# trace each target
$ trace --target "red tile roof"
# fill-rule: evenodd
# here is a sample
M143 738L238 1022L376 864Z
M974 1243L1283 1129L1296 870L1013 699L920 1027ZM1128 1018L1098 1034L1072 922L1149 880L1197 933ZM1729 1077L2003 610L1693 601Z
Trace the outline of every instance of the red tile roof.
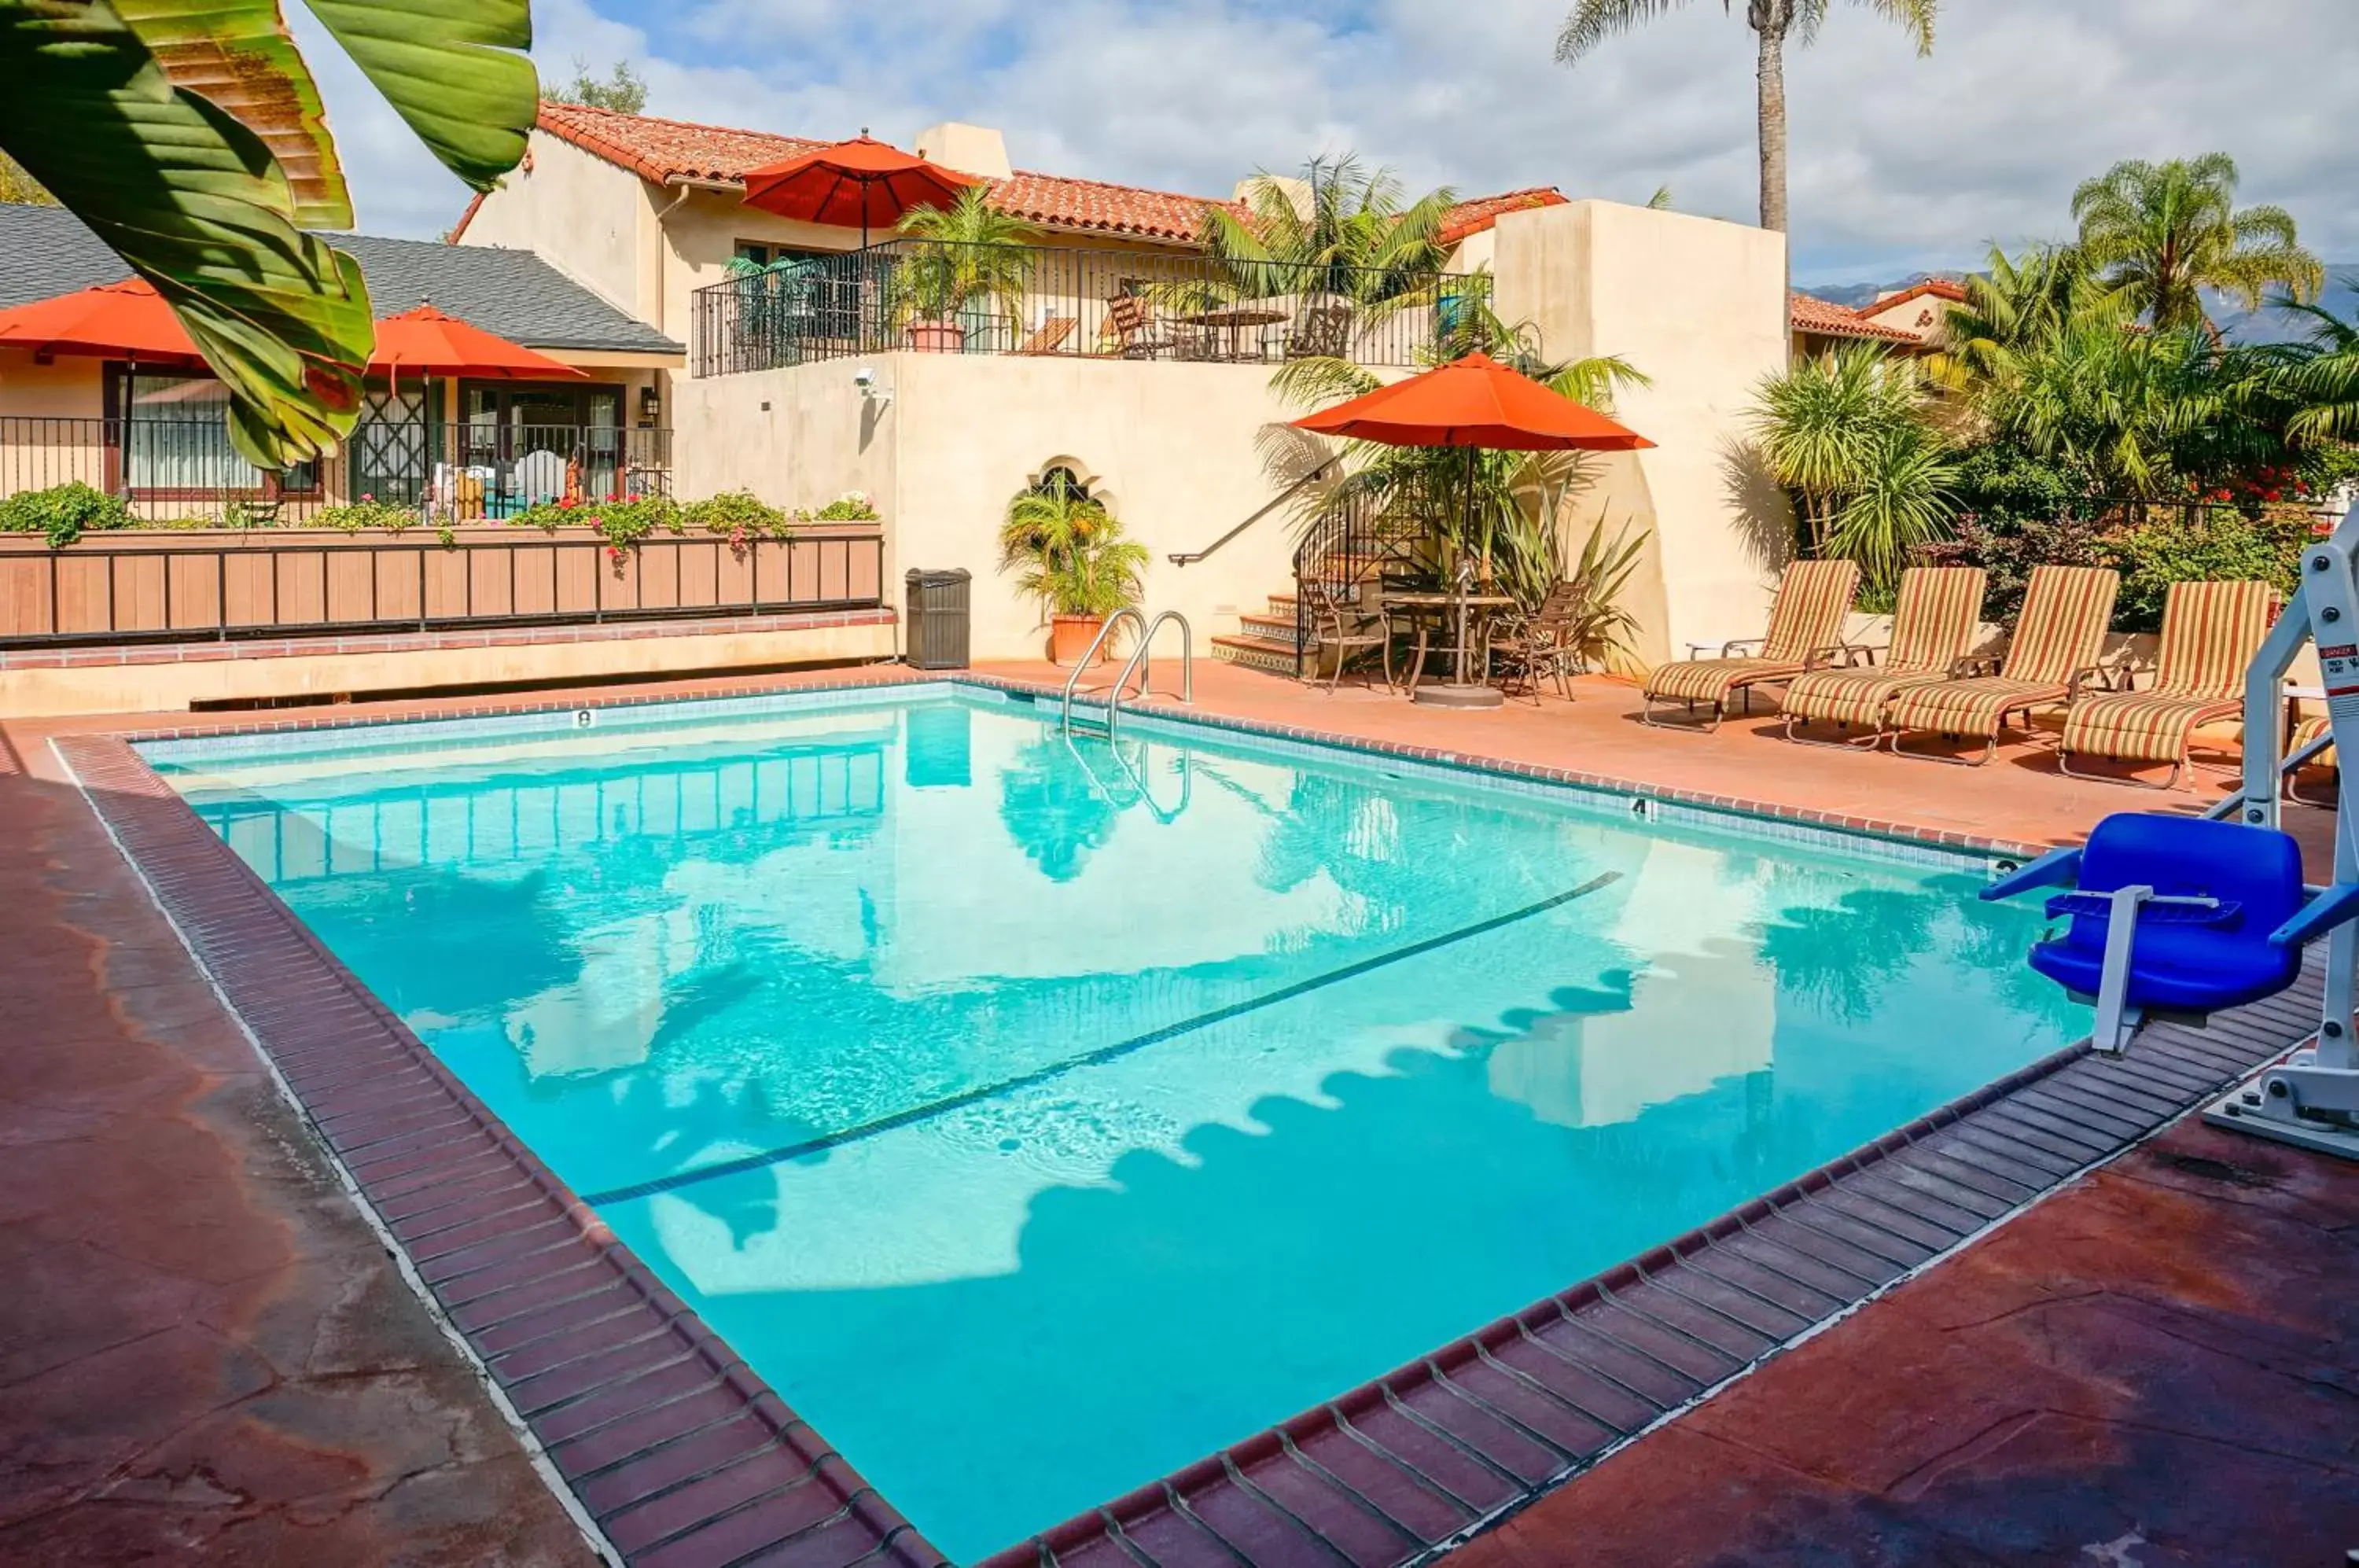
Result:
M1462 201L1447 214L1438 237L1443 245L1454 245L1469 236L1493 228L1499 217L1508 212L1567 203L1568 199L1554 187L1534 187Z
M682 180L735 183L750 169L828 145L818 140L632 114L582 105L543 101L538 111L539 129L661 185ZM992 182L991 200L1003 212L1045 227L1185 243L1198 239L1206 210L1216 206L1242 213L1243 204L1229 201L1017 169L1010 178ZM1562 202L1566 198L1551 188L1532 188L1461 202L1444 222L1442 242L1450 245L1490 226L1505 212ZM473 213L472 206L451 233L456 240Z
M1927 295L1955 303L1965 303L1969 297L1963 286L1947 278L1929 278L1908 288L1877 299L1862 308L1861 314L1876 313Z
M750 169L799 155L829 144L821 141L633 114L584 105L542 101L538 124L542 130L658 184L680 180L735 181Z
M538 121L540 129L658 183L690 180L726 183L739 181L748 170L829 145L818 140L661 119L571 104L543 102ZM1043 226L1182 241L1196 239L1207 206L1234 204L1147 189L1018 170L1008 179L991 182L991 202L1004 212Z
M1913 332L1871 321L1845 306L1798 291L1790 293L1789 316L1793 330L1815 336L1843 337L1918 344L1921 340Z

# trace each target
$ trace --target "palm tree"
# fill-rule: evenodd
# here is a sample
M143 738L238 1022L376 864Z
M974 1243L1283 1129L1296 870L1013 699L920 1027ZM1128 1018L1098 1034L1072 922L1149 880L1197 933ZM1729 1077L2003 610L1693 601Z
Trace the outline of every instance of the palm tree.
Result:
M1440 232L1457 198L1451 188L1440 188L1412 201L1390 169L1364 169L1351 154L1313 158L1303 167L1307 198L1299 206L1292 182L1264 175L1250 183L1244 216L1217 206L1208 210L1203 245L1223 274L1246 296L1330 293L1369 307L1429 289L1448 254Z
M1872 586L1891 587L1912 550L1941 536L1952 508L1949 490L1956 473L1949 444L1929 417L1916 367L1875 345L1854 343L1820 358L1804 360L1763 382L1752 418L1759 450L1772 475L1797 496L1813 552L1858 561Z
M924 242L895 258L886 287L887 308L897 326L914 321L947 322L981 300L994 301L996 317L1013 331L1022 320L1035 258L1027 247L1039 237L1038 229L990 204L984 186L967 187L948 210L924 204L903 213L897 230L906 239Z
M1949 391L1973 395L1987 387L2012 384L2021 376L2025 360L2056 343L2073 321L2106 312L2121 319L2117 301L2092 278L2083 255L2072 245L2038 245L2013 257L1995 245L1990 250L1986 272L1968 276L1962 283L1968 299L1946 313L1940 347L1925 362L1930 379Z
M2299 244L2295 221L2284 209L2270 204L2236 210L2237 166L2225 153L2211 153L2190 160L2125 160L2075 190L2071 209L2080 226L2079 246L2090 267L2135 315L2161 332L2207 324L2200 290L2210 287L2234 295L2258 309L2271 286L2282 287L2297 301L2315 298L2324 279L2319 260Z
M2288 435L2297 443L2359 441L2359 312L2347 321L2321 304L2280 297L2276 302L2278 308L2310 318L2308 343L2298 346L2283 377L2298 408L2288 423ZM2345 288L2359 289L2359 274L2344 278Z
M1782 234L1788 227L1787 175L1788 121L1783 67L1784 49L1788 37L1805 46L1814 38L1830 8L1830 0L1746 0L1746 21L1757 36L1757 78L1761 226ZM1625 32L1683 5L1686 0L1580 0L1560 31L1555 56L1560 63L1573 64L1610 36ZM1908 30L1921 58L1931 51L1939 0L1862 0L1870 9ZM1723 0L1723 9L1733 12L1735 0Z
M1061 471L1055 471L1045 486L1022 491L1008 503L998 535L1001 571L1016 571L1018 593L1039 599L1051 614L1103 616L1138 602L1150 555L1146 546L1124 537L1123 526L1103 505L1075 487Z

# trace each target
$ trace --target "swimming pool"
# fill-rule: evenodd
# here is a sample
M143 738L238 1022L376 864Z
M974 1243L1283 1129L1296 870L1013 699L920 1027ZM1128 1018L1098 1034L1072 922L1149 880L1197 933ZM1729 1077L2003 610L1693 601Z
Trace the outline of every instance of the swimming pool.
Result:
M891 1501L953 1556L977 1557L1250 1433L1687 1228L2061 1046L2082 1018L2019 964L2037 913L1973 901L1978 861L1680 807L1636 821L1626 800L1141 717L1117 746L1059 735L1052 710L973 689L932 686L560 715L150 745L144 753L319 935Z

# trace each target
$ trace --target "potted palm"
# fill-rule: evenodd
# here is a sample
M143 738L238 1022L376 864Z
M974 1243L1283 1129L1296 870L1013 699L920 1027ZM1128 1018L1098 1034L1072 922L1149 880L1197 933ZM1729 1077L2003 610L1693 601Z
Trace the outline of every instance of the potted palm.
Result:
M906 241L922 242L899 246L890 286L894 316L913 351L940 353L964 352L969 327L962 316L979 304L988 301L992 316L1020 322L1032 265L1027 245L1038 237L1038 231L987 204L983 187L968 188L950 209L920 206L904 213L897 229Z
M1111 614L1136 604L1142 593L1141 575L1150 558L1146 546L1125 538L1121 523L1059 470L1043 485L1025 490L1009 502L999 534L1002 571L1017 571L1019 591L1042 602L1051 629L1050 656L1060 665L1078 664Z

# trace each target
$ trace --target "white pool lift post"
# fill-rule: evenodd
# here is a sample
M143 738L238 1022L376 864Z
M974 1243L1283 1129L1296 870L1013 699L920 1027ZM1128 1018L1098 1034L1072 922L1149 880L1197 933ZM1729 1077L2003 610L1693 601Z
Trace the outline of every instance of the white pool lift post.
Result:
M2354 1012L2359 1007L2359 504L2354 504L2331 536L2304 552L2300 586L2247 670L2245 696L2242 789L2209 814L2261 829L2278 828L2284 779L2295 768L2332 745L2339 761L2332 883L2318 892L2285 933L2301 940L2325 932L2327 950L2320 1026L2314 1038L2205 1109L2208 1124L2359 1160L2359 1040L2354 1040ZM2331 724L2326 735L2291 758L2285 756L2283 681L2305 643L2315 644Z

